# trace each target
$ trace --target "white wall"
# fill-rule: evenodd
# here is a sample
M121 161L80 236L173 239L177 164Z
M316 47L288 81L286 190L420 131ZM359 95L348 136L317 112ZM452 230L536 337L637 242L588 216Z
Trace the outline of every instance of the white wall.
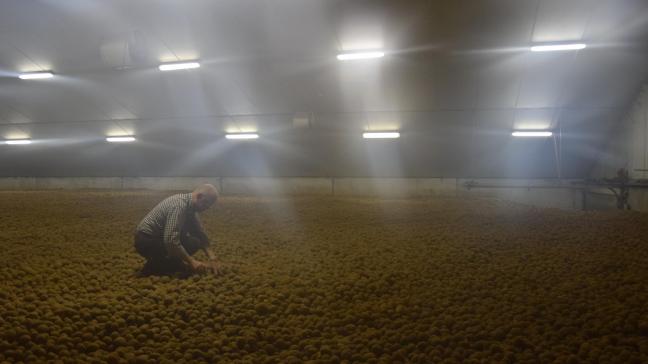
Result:
M611 135L607 148L592 171L591 176L595 178L613 178L619 168L626 168L631 178L636 180L641 179L648 179L648 83L643 87L624 118L620 120L615 134ZM634 210L648 211L648 189L640 188L630 189L630 203ZM604 204L605 196L599 196L595 198ZM608 201L614 200L608 196Z
M633 103L629 111L618 124L615 133L611 135L606 149L592 171L592 177L613 177L616 172L619 168L627 168L631 177L635 179L643 179L648 178L648 85L645 85Z

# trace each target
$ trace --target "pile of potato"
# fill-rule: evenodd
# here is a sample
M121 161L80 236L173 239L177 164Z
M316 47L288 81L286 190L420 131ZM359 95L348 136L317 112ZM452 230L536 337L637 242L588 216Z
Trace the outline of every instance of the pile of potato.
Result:
M348 199L316 197L286 198L225 197L201 218L227 271L221 276L165 277L138 278L135 273L144 263L131 246L134 226L165 194L149 192L58 192L0 192L0 251L0 362L194 363L201 362L270 363L647 363L648 355L648 216L638 213L547 210L488 200L462 199L398 200Z

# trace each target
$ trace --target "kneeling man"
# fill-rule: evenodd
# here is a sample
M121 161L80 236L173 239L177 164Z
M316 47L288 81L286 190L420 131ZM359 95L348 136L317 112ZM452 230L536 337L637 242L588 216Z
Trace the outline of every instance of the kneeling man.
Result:
M140 275L162 275L185 271L193 273L205 273L211 271L219 274L220 266L212 252L208 249L210 242L196 214L206 210L218 200L218 192L212 184L205 184L196 188L192 193L176 194L165 199L152 209L137 226L135 234L135 250L147 260L147 261ZM203 250L210 262L204 263L192 257L198 250Z

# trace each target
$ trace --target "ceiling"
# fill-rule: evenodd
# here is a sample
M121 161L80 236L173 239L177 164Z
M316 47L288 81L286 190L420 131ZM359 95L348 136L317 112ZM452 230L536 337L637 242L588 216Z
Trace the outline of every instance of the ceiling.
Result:
M254 130L271 135L303 125L317 132L359 133L364 130L400 130L404 133L434 133L447 143L458 145L472 139L476 151L500 144L513 128L560 129L565 137L562 154L574 149L581 155L599 147L624 114L648 75L648 2L644 0L434 0L422 1L248 0L226 1L204 0L42 0L38 1L6 0L0 4L0 137L44 139L86 138L128 134L143 135L176 131L219 134L228 131ZM589 47L575 52L534 53L528 49L534 43L582 41ZM343 50L384 48L388 55L376 60L341 62L334 57ZM159 63L199 59L200 69L160 73ZM56 77L45 80L26 81L17 79L18 72L51 70Z

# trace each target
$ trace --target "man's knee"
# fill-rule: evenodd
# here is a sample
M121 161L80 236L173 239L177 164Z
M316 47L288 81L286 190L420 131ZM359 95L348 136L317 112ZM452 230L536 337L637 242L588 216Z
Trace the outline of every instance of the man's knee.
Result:
M193 255L199 250L202 248L203 244L200 239L199 239L188 234L183 234L181 239L181 243L183 246L188 255Z
M148 260L148 259L163 258L166 254L165 250L161 241L159 241L148 235L143 233L135 233L134 241L134 245L135 249L140 255Z

